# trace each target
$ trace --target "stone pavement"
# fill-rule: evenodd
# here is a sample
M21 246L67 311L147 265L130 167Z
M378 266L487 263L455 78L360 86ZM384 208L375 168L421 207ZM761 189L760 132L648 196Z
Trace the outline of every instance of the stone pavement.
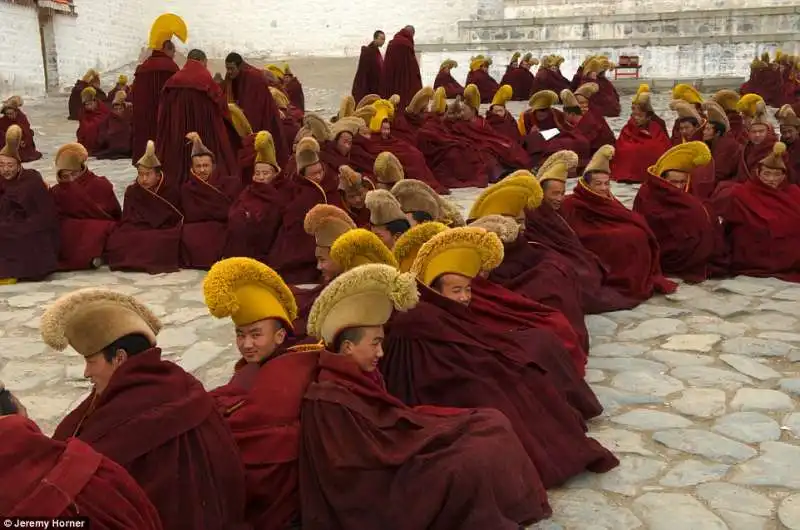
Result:
M571 529L735 530L800 529L800 415L796 400L800 394L800 329L800 286L775 279L739 278L681 286L675 294L655 297L633 310L586 317L593 344L586 376L605 407L604 415L590 423L590 434L620 456L620 467L604 475L586 474L549 493L555 516L535 527L540 530ZM162 318L166 327L158 339L166 357L195 374L210 389L227 381L237 356L231 322L210 317L201 299L202 272L188 271L165 275L119 273L103 270L55 275L47 282L0 287L0 379L23 400L31 415L47 433L89 391L80 357L73 352L57 353L46 347L39 338L38 325L43 308L61 294L80 287L106 287L137 296ZM59 144L73 140L76 124L65 120L66 98L54 98L29 102L25 107L36 130L36 142L46 159L30 165L41 170L46 179L53 182L52 156ZM119 195L136 174L126 161L91 161L92 170L113 180ZM326 116L334 114L339 99L328 90L307 87L311 108L323 108ZM458 190L452 197L466 209L478 191ZM615 192L628 205L636 193L632 186L615 186ZM665 115L666 98L661 97L656 105ZM618 131L625 119L615 119L612 126Z

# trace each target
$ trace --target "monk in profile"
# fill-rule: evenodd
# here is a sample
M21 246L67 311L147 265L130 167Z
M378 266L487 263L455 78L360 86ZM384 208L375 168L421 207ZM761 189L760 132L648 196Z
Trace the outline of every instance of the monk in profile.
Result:
M747 132L742 114L738 108L741 97L735 90L724 89L719 91L712 96L712 100L718 104L724 111L729 123L730 128L729 133L738 143L743 144L747 139Z
M513 99L513 90L511 86L504 84L498 90L495 94L485 115L486 122L498 133L506 137L513 142L521 142L522 138L519 132L516 121L507 107L507 102Z
M358 64L351 91L353 98L358 101L368 94L376 94L380 92L383 72L383 58L380 50L383 46L386 40L385 33L380 30L376 30L373 34L372 42L365 46L362 45Z
M183 216L180 210L180 191L177 185L167 181L160 162L156 156L154 143L150 141L144 156L137 161L137 179L127 187L124 196L122 217L118 226L109 236L106 247L108 264L111 270L143 271L154 274L179 271L180 240Z
M100 77L96 70L89 68L82 78L77 80L75 84L71 90L68 102L68 108L69 112L68 117L69 120L78 120L81 112L84 108L82 96L84 90L91 86L95 91L96 98L100 101L106 101L107 97L105 93L101 88L100 83Z
M93 87L87 87L81 94L81 99L83 104L83 108L79 115L79 125L76 133L77 141L85 147L91 156L95 154L101 149L101 127L105 122L110 111L106 103L98 99L97 92Z
M120 74L117 79L115 86L109 91L107 95L107 99L109 102L114 101L115 97L117 93L122 92L125 94L125 99L127 99L130 95L131 88L128 84L128 78L125 74Z
M24 100L19 96L12 96L2 103L0 107L0 149L4 146L6 132L10 126L15 125L19 126L22 131L22 139L20 143L20 155L22 162L29 162L37 160L41 158L42 154L37 151L33 138L34 132L27 117L21 109Z
M305 111L305 97L303 87L301 82L291 69L288 63L284 63L282 82L283 90L289 99L291 105L302 113Z
M104 177L97 175L88 168L86 164L88 153L82 145L74 143L62 146L58 149L55 159L58 183L49 190L55 202L59 217L60 233L59 269L64 271L96 268L104 263L106 242L110 234L116 227L121 217L121 208L112 184Z
M553 107L559 100L559 95L548 90L535 93L529 101L529 109L519 116L518 123L520 130L524 137L523 144L534 166L541 164L546 158L558 151L567 150L577 153L579 157L578 170L583 169L589 161L592 153L590 140L577 126L582 120L583 113L574 97L567 106L570 112L560 110ZM592 134L596 133L592 128Z
M18 280L42 280L58 269L59 227L56 206L40 173L36 170L23 168L19 151L22 135L21 127L12 124L5 133L5 144L0 151L0 228L0 285L14 283Z
M126 91L118 91L114 97L111 107L111 112L106 115L104 121L100 123L96 150L94 156L99 159L117 159L130 158L132 151L132 106L126 100Z
M339 189L342 199L342 203L345 209L359 228L368 228L370 213L365 204L366 196L368 192L374 189L374 186L370 180L347 165L344 165L339 168Z
M570 88L570 82L564 76L560 70L560 66L563 62L563 57L552 55L541 57L541 61L534 59L539 65L529 92L527 96L522 100L527 100L534 94L542 90L549 90L558 94L562 90L566 88Z
M447 59L441 63L441 64L433 85L433 89L443 88L445 92L446 98L454 98L463 94L464 87L452 76L452 70L458 67L458 64L455 60Z
M703 130L703 142L709 147L712 157L711 161L705 165L698 165L692 172L690 188L693 193L704 200L711 197L719 183L725 181L730 181L736 177L739 161L741 157L741 146L731 132L727 114L714 100L708 100L703 103L704 110L707 116L707 120Z
M702 141L703 137L703 132L706 122L705 118L695 106L683 100L674 100L670 102L670 109L676 112L677 116L675 122L672 140L673 145L694 141Z
M615 155L611 162L612 178L620 182L641 182L646 179L647 168L655 163L658 158L671 147L671 142L667 134L665 123L655 112L652 106L651 95L648 84L641 84L632 101L630 118L622 129L616 142Z
M608 282L624 296L643 301L648 299L656 292L669 294L676 289L676 284L665 278L661 272L659 245L656 238L641 215L629 210L612 195L610 183L611 176L610 161L614 154L613 146L604 146L592 158L572 194L565 199L561 207L562 215L579 237L584 246L598 255L609 269Z
M399 97L398 105L402 107L408 104L414 96L422 87L420 68L415 53L414 42L415 28L409 24L395 34L387 47L383 67L380 95L387 99L396 93Z
M61 441L77 438L125 468L139 484L158 511L164 528L187 529L220 529L235 528L244 522L245 479L236 444L211 398L198 380L174 363L162 360L156 337L163 326L153 312L131 296L107 290L90 288L72 292L60 298L43 313L40 329L43 341L58 352L70 346L86 361L84 375L94 385L91 394L62 420L52 438Z
M438 195L434 190L421 181L406 179L398 182L390 189L392 195L396 198L410 225L415 226L422 223L434 221L444 222L446 216L447 200Z
M295 137L301 128L304 112L293 105L286 94L278 88L270 87L269 89L271 93L279 112L281 124L285 138L289 139Z
M780 125L780 139L787 147L786 152L788 163L788 169L792 179L791 181L796 184L800 183L800 120L792 107L788 104L781 107L776 115L776 117Z
M597 83L599 88L598 92L594 95L594 99L593 103L600 114L605 117L618 117L621 111L619 94L613 84L607 77L607 72L614 68L614 66L607 57L599 56L588 60L583 68L578 83L571 87L576 90L583 84L591 82Z
M481 103L490 103L498 89L500 88L500 84L489 74L489 68L493 62L491 58L486 57L479 55L470 60L470 68L465 83L468 85L472 84L476 86L481 97Z
M365 203L369 213L369 226L371 231L377 235L387 248L392 248L399 237L411 226L397 199L390 191L382 190L375 190L367 193Z

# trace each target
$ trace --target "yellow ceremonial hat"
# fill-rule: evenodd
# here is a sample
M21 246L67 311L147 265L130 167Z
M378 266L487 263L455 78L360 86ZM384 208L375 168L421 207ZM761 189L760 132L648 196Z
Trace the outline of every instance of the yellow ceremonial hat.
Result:
M730 125L729 120L725 111L722 107L716 100L711 99L703 102L703 109L707 117L709 122L721 124L724 128L726 132L730 129Z
M639 86L635 95L632 100L632 103L638 106L646 112L652 112L653 110L651 99L650 88L648 84L644 83Z
M479 90L477 86L473 84L470 84L465 87L463 94L463 99L465 104L477 111L480 107L481 101L481 96Z
M457 68L458 64L457 62L451 59L446 59L446 60L442 62L440 66L440 70L443 70L447 68Z
M343 118L348 117L353 115L356 109L356 103L353 96L350 94L346 94L342 99L340 103L339 111L336 117L340 120Z
M500 106L505 106L509 100L513 97L513 89L510 85L506 84L500 87L495 94L491 102L491 106L499 105Z
M470 60L470 71L474 71L480 69L483 64L487 62L486 58L482 55L479 55Z
M148 42L149 49L161 49L165 41L170 40L173 36L177 37L180 41L185 43L188 37L188 29L183 19L177 15L170 13L159 15L151 27Z
M274 167L279 173L280 169L277 163L275 147L273 137L269 131L260 131L255 138L254 145L256 154L255 163L265 163Z
M499 215L489 215L471 222L468 226L484 229L497 235L503 243L512 243L518 239L520 231L520 225L515 220L505 216Z
M311 208L306 214L304 221L304 231L315 238L315 243L317 247L331 248L336 240L345 233L356 228L356 226L352 218L342 209L333 205L323 204L318 204Z
M413 97L411 101L407 106L406 109L409 113L416 114L424 112L427 108L429 103L434 97L434 89L427 86L419 90Z
M380 239L377 235L367 229L358 228L348 231L336 239L331 247L330 256L344 271L363 265L373 263L381 263L397 268L398 264L393 254Z
M704 142L695 141L679 144L671 148L658 159L655 164L648 168L648 173L659 178L665 171L680 171L686 173L690 173L696 168L706 165L711 162L711 153L708 147Z
M756 115L758 108L758 104L764 102L764 99L760 95L751 93L745 95L740 98L736 106L736 110L737 110L744 115L752 118Z
M540 167L537 172L537 176L540 183L550 180L566 183L571 169L576 169L580 158L574 151L566 150L561 150L549 156Z
M510 216L515 218L520 216L526 208L536 209L541 203L543 196L543 190L533 174L525 170L518 170L497 183L483 190L475 201L467 217L471 220L494 214Z
M83 88L80 94L82 103L85 103L96 100L96 95L97 93L95 88L91 86Z
M369 123L369 127L372 132L380 132L382 123L386 120L390 120L394 112L394 107L390 101L381 99L372 104L376 111Z
M535 93L529 100L529 105L532 110L540 110L547 109L558 103L559 99L559 95L555 92L551 90L542 90Z
M682 100L692 104L698 104L703 102L703 96L692 86L685 83L682 83L675 85L672 91L672 98L676 100Z
M231 118L231 121L240 138L244 138L253 133L252 127L249 121L240 107L234 103L229 103L228 106Z
M284 72L282 68L274 64L270 64L265 67L265 68L274 75L277 79L282 79L284 75Z
M445 224L433 221L421 223L409 229L400 236L395 243L392 251L398 263L401 272L406 272L410 271L418 253L423 244L439 233L449 229Z
M594 172L604 173L609 175L611 174L610 163L611 159L614 157L615 149L612 145L603 145L595 152L583 172L584 175Z
M241 326L267 319L278 319L290 328L297 317L297 305L292 292L283 280L273 269L254 259L242 257L223 259L213 265L203 281L203 290L205 301L211 314L218 318L230 317L236 326Z
M373 167L373 173L378 183L391 186L397 182L404 179L404 169L398 158L392 153L388 151L383 151L376 158Z
M117 83L121 85L127 85L128 79L127 75L121 74L118 77Z
M396 220L408 220L398 200L390 191L381 189L373 190L367 192L365 200L365 207L370 211L370 224L374 226L382 226Z
M21 158L19 153L19 149L22 139L22 128L18 125L14 124L9 126L5 133L5 144L0 151L0 156L5 156L14 159L21 163Z
M290 102L287 96L283 91L278 88L270 86L269 89L271 95L276 104L279 109L287 109L290 103Z
M786 145L782 142L776 142L773 146L772 152L763 159L759 161L759 164L771 169L780 169L786 171L787 169L784 160L784 155L786 151Z
M445 88L440 86L435 91L433 101L433 106L432 111L438 114L444 114L446 110L447 104L447 99L446 92Z
M434 220L439 219L441 212L441 198L430 186L421 181L413 179L405 179L397 182L390 190L392 194L398 201L403 211L407 213L416 212L425 212Z
M415 274L420 281L429 286L439 277L444 274L456 274L470 278L474 278L482 272L488 272L499 266L503 259L504 253L503 245L498 236L481 228L471 227L460 227L446 230L434 236L422 245L412 265L411 272Z
M715 93L711 98L715 101L726 111L736 111L738 102L741 98L737 92L729 89L724 89Z

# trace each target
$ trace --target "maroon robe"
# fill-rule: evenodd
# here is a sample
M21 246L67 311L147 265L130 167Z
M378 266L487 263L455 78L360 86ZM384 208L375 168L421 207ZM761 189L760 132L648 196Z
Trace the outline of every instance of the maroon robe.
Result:
M469 121L459 120L449 122L452 131L466 139L474 148L478 149L481 155L486 159L490 157L500 165L504 171L520 169L526 169L530 167L530 158L519 142L512 140L498 132L482 118L478 116Z
M561 110L553 108L548 108L549 113L547 117L543 119L539 119L536 115L536 111L532 109L525 110L520 117L523 123L523 127L526 134L531 131L531 128L535 126L540 130L546 130L556 128L565 122L564 115Z
M518 125L510 112L506 111L505 115L501 117L487 110L485 117L485 121L498 133L515 142L520 143L522 138L519 132Z
M532 167L538 167L551 155L562 150L572 150L578 155L578 172L582 171L591 159L592 153L589 140L578 130L565 122L558 125L559 134L546 141L541 132L532 130L524 137L523 142L524 147L530 157Z
M305 98L302 84L295 76L291 76L285 81L284 88L286 93L292 106L293 106L303 112L305 111ZM289 146L294 136L286 135L286 141Z
M118 115L113 112L109 113L99 127L98 142L94 156L99 159L127 159L132 157L132 122L131 113L126 110L122 115Z
M720 182L731 181L737 177L739 162L741 158L741 146L729 133L708 143L712 156L712 161L708 165L699 167L692 171L690 185L690 191L702 200L711 198Z
M208 395L199 381L172 362L162 360L160 348L153 348L131 356L116 370L103 393L98 396L94 392L65 417L55 430L54 440L65 440L74 436L125 468L139 484L158 511L165 529L244 529L245 487L244 473L235 442L222 417L215 409L214 400Z
M372 43L361 47L361 51L356 73L354 77L351 91L354 99L357 103L365 96L369 94L379 94L381 89L381 84L383 68L383 59L379 48Z
M605 119L599 111L592 107L581 118L575 127L590 143L590 151L593 153L604 145L610 145L614 146L616 142L616 137Z
M151 56L137 66L131 88L131 95L130 100L133 105L132 161L139 160L145 152L147 141L156 139L158 128L158 116L161 91L168 79L180 70L174 60L159 50L153 50Z
M116 229L109 236L106 246L108 264L111 270L143 271L153 274L179 271L179 263L181 231L183 223L183 216L179 208L180 195L178 190L162 182L154 191L148 190L136 183L129 185L124 196L122 218Z
M781 73L776 64L770 64L760 68L751 69L750 77L742 86L740 90L742 95L753 93L761 95L768 106L780 107L784 102L783 85Z
M238 196L228 211L226 245L223 257L250 257L266 263L268 254L276 238L281 225L281 217L282 207L279 197L279 190L274 182L266 183L251 182Z
M450 300L421 285L421 301L415 308L405 313L396 313L388 325L383 347L385 354L380 364L389 392L410 406L424 404L453 407L497 409L507 417L540 475L545 488L555 487L587 469L604 473L618 464L617 459L594 440L585 436L583 420L580 415L567 401L562 392L549 377L543 366L531 359L530 350L539 346L538 342L521 343L514 335L487 325L473 314L472 308Z
M93 530L114 530L122 528L145 530L162 530L158 513L146 495L126 470L109 458L97 452L81 440L73 438L66 442L53 440L42 433L33 421L16 414L0 418L0 439L4 440L0 448L0 468L4 469L0 477L0 512L5 517L77 518L87 517Z
M81 112L84 108L81 96L82 91L86 88L90 86L88 82L78 79L71 90L68 102L68 120L78 120ZM95 87L96 93L96 99L100 102L108 101L107 95L102 89Z
M98 100L97 108L93 110L89 110L85 108L79 113L79 125L76 133L77 141L84 146L90 155L93 156L101 149L101 128L106 120L110 112L109 108L103 103Z
M5 146L5 135L8 128L12 125L17 125L21 128L22 132L21 142L19 148L19 155L22 163L38 160L42 157L42 153L37 151L34 140L34 132L26 115L20 109L16 109L16 117L12 120L8 118L4 115L0 116L0 150Z
M561 211L564 218L576 232L584 246L598 255L608 267L608 284L616 289L624 296L644 301L657 292L666 294L674 292L677 287L675 283L665 278L661 272L659 246L656 238L641 215L629 210L615 198L606 198L591 192L581 180L570 195L563 202Z
M748 140L742 147L741 154L738 161L738 166L735 180L738 182L745 182L755 177L755 173L760 161L772 153L773 147L777 140L773 137L768 137L763 141L757 145Z
M41 280L58 269L59 235L59 222L55 204L44 181L38 171L23 168L15 179L9 180L0 178L0 278L14 278L22 280Z
M790 182L796 184L800 184L800 140L796 140L791 143L786 143L787 150L786 151L786 160L788 161L789 175Z
M184 220L181 238L181 247L180 256L182 268L207 269L222 258L226 243L228 213L241 190L240 178L233 176L227 176L214 171L207 182L191 174L181 187L181 204Z
M471 70L467 75L465 85L473 84L477 87L481 97L481 103L490 103L500 86L500 85L488 72L481 69Z
M550 90L556 92L558 95L563 90L570 87L570 82L561 74L560 70L554 71L548 68L539 67L534 77L531 89L531 96L537 92L544 90Z
M604 72L598 74L597 79L591 79L587 77L582 77L580 84L592 82L597 83L599 87L599 91L593 95L591 100L592 106L596 108L602 116L609 117L619 117L621 112L620 97L613 83L606 77Z
M646 180L647 168L654 164L667 150L671 148L671 143L664 130L659 123L651 119L645 128L639 127L631 117L621 131L615 147L615 153L611 163L611 174L613 179L620 182L642 182Z
M302 412L301 492L304 530L330 530L395 528L441 530L457 528L461 530L513 530L549 516L551 512L541 480L503 414L487 409L448 409L437 407L408 407L387 393L379 373L363 373L351 359L321 350L318 374L306 392Z
M439 193L447 193L447 189L438 181L427 165L424 155L416 146L390 134L389 138L384 139L380 134L374 133L368 138L358 134L354 139L350 154L350 159L357 169L371 174L374 170L374 162L378 155L385 151L389 151L397 157L404 169L405 178L419 180L426 183Z
M453 120L442 118L429 119L418 131L417 138L418 148L425 158L426 164L431 170L437 182L446 188L479 187L487 187L489 180L489 168L485 159L471 143L453 130Z
M422 87L421 74L414 48L414 37L407 29L402 29L392 38L387 47L383 67L380 93L384 98L388 98L395 94L400 96L399 108L405 108L411 101L413 97Z
M58 213L60 228L60 236L59 269L63 271L89 269L94 259L103 257L107 240L110 234L116 227L121 217L121 208L112 184L104 177L96 175L88 169L73 182L60 182L50 189Z
M738 111L732 110L726 110L726 115L728 119L730 128L726 135L732 136L740 145L746 143L748 139L748 132L744 125L743 116Z
M449 70L440 70L437 75L434 82L433 88L436 89L440 87L444 87L447 99L463 96L464 87L454 79Z
M534 76L529 69L521 67L509 67L500 82L500 86L507 84L512 87L512 101L527 101L533 94L532 90L534 85Z
M130 98L131 87L127 85L120 87L118 83L107 93L107 101L109 104L113 103L116 94L121 91L125 93L126 99Z
M191 164L191 142L186 141L186 133L197 132L205 145L215 156L216 168L221 174L239 176L237 156L241 141L232 124L225 95L202 63L188 59L183 68L166 82L162 91L159 110L156 146L157 157L162 163L162 167L165 175L179 185L188 177Z

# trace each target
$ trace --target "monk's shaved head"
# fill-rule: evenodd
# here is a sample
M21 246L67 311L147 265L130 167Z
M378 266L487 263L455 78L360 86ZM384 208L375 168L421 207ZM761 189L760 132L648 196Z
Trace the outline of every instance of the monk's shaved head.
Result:
M410 25L406 25L404 29L406 29L412 36L415 35L415 30L414 26Z
M225 63L231 63L238 67L243 63L243 59L241 55L235 52L232 52L227 55L225 59Z
M202 62L206 62L207 58L206 53L199 49L192 49L188 54L187 58L193 60Z

